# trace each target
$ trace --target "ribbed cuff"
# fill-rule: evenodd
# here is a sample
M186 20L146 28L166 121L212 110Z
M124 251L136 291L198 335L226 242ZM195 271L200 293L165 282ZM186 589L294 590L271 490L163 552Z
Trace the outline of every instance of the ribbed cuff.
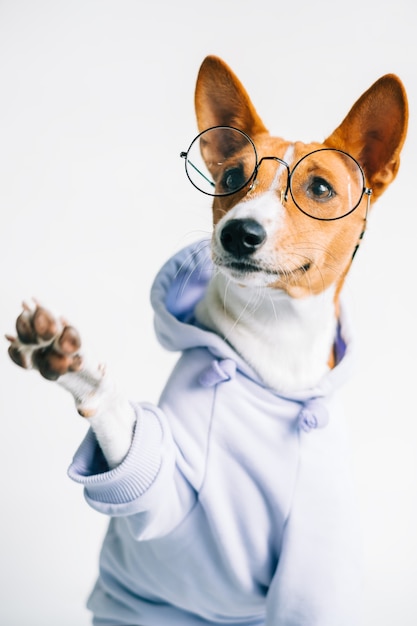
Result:
M94 433L90 430L75 455L73 461L68 470L69 477L76 482L84 485L86 499L92 507L104 513L112 515L127 515L126 506L135 501L146 493L156 478L161 468L161 455L163 444L163 431L158 408L147 405L134 407L137 413L137 420L130 450L122 463L113 469L109 470L97 442Z

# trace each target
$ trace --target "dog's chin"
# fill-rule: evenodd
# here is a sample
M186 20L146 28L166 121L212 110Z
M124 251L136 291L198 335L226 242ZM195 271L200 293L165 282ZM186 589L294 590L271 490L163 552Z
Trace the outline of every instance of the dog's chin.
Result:
M222 261L215 261L215 264L220 272L229 279L242 286L255 287L266 287L276 282L278 278L277 273L269 270L255 263L244 261L230 261L226 262Z
M213 255L213 260L214 264L221 274L226 277L231 281L241 286L256 287L271 287L276 290L281 290L288 291L289 287L294 288L303 286L298 282L308 274L312 266L312 261L307 261L304 265L295 267L291 272L281 271L277 268L273 268L252 259L241 259L225 258L221 256Z

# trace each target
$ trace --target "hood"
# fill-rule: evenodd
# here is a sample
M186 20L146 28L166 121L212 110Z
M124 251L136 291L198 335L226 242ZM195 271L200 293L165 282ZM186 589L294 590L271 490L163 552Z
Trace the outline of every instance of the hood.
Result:
M155 315L154 322L156 334L161 345L171 351L182 351L192 348L205 347L218 352L220 357L234 352L218 335L199 326L195 320L194 311L197 304L204 295L209 281L214 269L210 255L210 240L201 240L181 250L166 262L158 273L151 289L151 302Z
M222 359L233 359L241 372L262 384L262 382L250 366L235 352L231 346L215 333L199 326L194 315L195 307L204 294L211 276L215 270L210 257L210 240L204 239L188 246L178 252L163 265L156 277L151 290L151 301L154 311L154 324L157 337L162 346L170 351L182 351L194 348L206 348L216 357ZM336 340L337 366L322 378L318 386L292 394L291 399L299 400L326 395L336 386L340 385L352 368L352 350L353 344L350 326L346 317L345 305L342 301L338 336Z

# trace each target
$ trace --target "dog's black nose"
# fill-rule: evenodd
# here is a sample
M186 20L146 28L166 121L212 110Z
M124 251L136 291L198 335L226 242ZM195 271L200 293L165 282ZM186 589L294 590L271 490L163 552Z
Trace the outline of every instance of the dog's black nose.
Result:
M239 258L253 254L256 250L262 246L266 238L266 232L262 225L253 219L232 219L226 223L222 230L220 237L221 242L225 250L230 253Z

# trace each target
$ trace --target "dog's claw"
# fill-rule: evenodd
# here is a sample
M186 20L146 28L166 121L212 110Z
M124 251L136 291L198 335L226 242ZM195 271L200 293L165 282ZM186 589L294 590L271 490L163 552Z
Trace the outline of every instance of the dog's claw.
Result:
M65 355L73 355L80 349L81 345L81 340L78 331L74 327L70 326L64 326L63 330L57 341L57 347L59 351Z
M37 305L32 317L32 325L37 337L44 341L48 341L52 339L56 334L58 330L58 325L55 319L51 313L46 309Z
M27 368L27 365L26 360L24 354L20 351L18 347L12 343L8 348L8 352L9 356L13 362L21 367L26 368Z
M16 323L16 328L17 334L19 339L22 344L31 344L36 343L36 336L35 331L33 327L32 320L32 312L25 308L22 313L18 317Z

